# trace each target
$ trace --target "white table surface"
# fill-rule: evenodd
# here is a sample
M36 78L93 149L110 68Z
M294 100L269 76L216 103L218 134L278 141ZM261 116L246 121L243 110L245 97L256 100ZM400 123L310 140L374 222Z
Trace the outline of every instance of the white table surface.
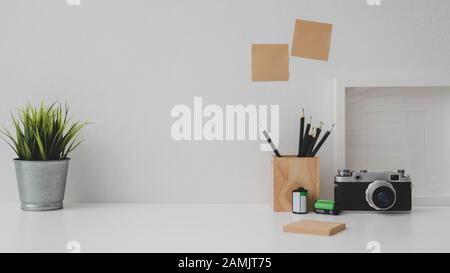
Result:
M294 215L290 213L273 213L269 205L259 204L151 204L129 203L66 203L64 210L48 212L24 212L19 209L19 204L11 203L0 203L0 252L69 252L66 247L69 241L78 241L82 252L369 252L366 248L368 241L378 241L382 252L450 252L450 207L415 207L411 214L346 213L340 216L328 216L311 213L306 215ZM281 226L299 219L313 219L346 223L347 229L331 237L283 233Z

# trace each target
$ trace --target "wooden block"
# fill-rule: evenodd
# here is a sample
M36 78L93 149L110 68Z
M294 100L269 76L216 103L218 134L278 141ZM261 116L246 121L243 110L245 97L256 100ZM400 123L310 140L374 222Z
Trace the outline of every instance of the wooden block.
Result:
M330 24L310 21L302 20L296 20L291 55L301 57L327 61L328 60L330 45L332 29L332 25Z
M310 158L304 158L293 156L286 156L282 157L274 157L273 162L273 177L274 181L273 200L273 210L276 212L288 212L292 211L292 191L299 187L304 187L308 192L308 210L313 212L313 202L319 198L320 190L320 160L318 157Z
M328 222L311 220L301 220L296 222L289 224L283 226L283 231L291 233L300 233L316 235L330 236L339 232L346 228L345 223Z
M253 44L252 47L252 81L287 81L289 78L289 52L287 44Z

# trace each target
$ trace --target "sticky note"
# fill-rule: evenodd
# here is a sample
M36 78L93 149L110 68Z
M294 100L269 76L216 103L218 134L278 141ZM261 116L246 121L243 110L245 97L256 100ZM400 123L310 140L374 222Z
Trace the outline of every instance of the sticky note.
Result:
M289 50L287 44L252 44L252 81L287 81L289 78Z
M313 220L301 220L296 222L289 224L283 226L283 231L290 233L301 233L315 235L331 236L345 229L346 227L345 223L328 222Z
M330 43L331 39L332 28L332 24L324 23L302 20L296 20L293 41L291 55L292 56L302 57L307 58L327 61L329 56Z

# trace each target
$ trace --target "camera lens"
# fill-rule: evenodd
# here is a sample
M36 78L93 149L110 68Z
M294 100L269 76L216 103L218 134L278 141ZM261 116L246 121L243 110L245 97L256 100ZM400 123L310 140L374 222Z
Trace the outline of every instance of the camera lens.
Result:
M388 208L392 206L395 200L395 195L393 191L390 188L386 187L381 187L377 189L376 189L373 195L373 200L376 206L380 208L384 209Z
M377 200L379 200L381 202L386 204L386 203L390 202L391 198L390 200L389 195L387 192L378 192L377 196Z
M386 181L382 180L376 180L370 184L366 190L366 200L370 206L376 210L387 210L391 208L395 204L396 200L396 193L394 188L391 184Z

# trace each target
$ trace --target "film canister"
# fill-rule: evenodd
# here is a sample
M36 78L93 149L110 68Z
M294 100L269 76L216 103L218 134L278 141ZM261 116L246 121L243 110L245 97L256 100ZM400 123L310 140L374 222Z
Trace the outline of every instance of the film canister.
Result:
M308 212L307 207L307 191L303 187L299 187L292 192L292 212L298 214L305 214Z
M319 214L323 214L336 215L340 214L341 210L339 205L334 201L328 200L316 200L314 203L314 211Z

